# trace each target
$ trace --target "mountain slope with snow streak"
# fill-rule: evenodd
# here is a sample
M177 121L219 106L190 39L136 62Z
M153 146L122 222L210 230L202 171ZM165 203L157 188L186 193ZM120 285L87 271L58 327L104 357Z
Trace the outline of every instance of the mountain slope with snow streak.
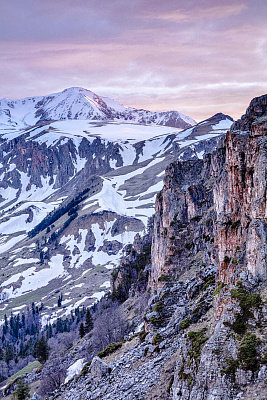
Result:
M90 305L106 292L111 270L118 264L125 245L133 242L135 235L145 230L148 218L153 215L156 194L161 191L165 167L174 159L202 158L204 154L213 150L219 138L232 124L231 118L222 114L183 131L165 126L148 126L128 123L79 120L48 121L20 130L11 128L1 135L0 150L0 250L1 264L0 295L0 318L15 307L20 307L34 301L44 303L46 318L56 319L59 315L66 315L74 308L81 304ZM58 292L63 294L63 308L57 308Z

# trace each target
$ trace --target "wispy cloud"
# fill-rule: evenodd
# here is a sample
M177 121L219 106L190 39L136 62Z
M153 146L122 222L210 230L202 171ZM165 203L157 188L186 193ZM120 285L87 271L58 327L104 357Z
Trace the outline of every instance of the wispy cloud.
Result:
M220 4L209 7L195 7L191 10L185 10L181 8L170 12L156 13L151 12L148 15L149 18L161 19L163 20L181 22L192 22L198 20L206 20L210 19L214 20L222 18L226 18L231 16L235 16L239 14L244 10L245 10L249 7L245 4Z
M267 91L267 71L266 67L267 35L266 19L267 3L260 0L249 1L215 0L166 0L162 2L155 0L98 0L57 0L44 0L40 3L33 0L14 0L0 3L0 97L16 98L50 93L71 86L83 86L103 95L110 95L127 105L158 110L177 109L197 119L208 117L213 113L221 111L237 117L245 110L250 99Z

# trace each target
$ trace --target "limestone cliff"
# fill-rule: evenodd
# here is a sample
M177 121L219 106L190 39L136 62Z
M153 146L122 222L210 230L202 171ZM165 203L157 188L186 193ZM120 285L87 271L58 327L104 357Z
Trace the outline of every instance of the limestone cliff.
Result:
M162 191L157 196L152 239L151 266L147 290L151 294L144 316L144 328L140 335L129 338L119 350L101 360L94 358L92 362L93 368L88 364L78 378L60 389L53 398L62 399L125 399L225 400L258 398L264 400L267 396L267 370L266 366L267 344L267 288L266 281L267 267L266 263L267 247L266 204L267 94L252 101L245 115L234 124L215 152L205 156L204 160L176 161L167 168ZM126 306L131 309L130 298Z

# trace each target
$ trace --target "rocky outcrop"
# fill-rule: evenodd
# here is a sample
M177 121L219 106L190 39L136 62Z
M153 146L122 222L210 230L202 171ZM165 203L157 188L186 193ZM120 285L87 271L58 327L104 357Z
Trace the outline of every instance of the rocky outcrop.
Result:
M267 309L267 212L266 208L267 144L267 96L263 96L252 101L246 113L219 142L217 150L205 156L203 160L175 161L166 170L163 190L157 195L155 214L151 227L152 237L152 247L150 252L151 238L136 236L133 246L128 246L119 269L113 275L113 294L116 300L122 301L121 290L125 288L124 298L135 298L145 291L150 298L144 316L144 328L140 334L125 338L126 342L103 359L93 358L92 364L84 369L81 376L62 387L53 398L73 400L78 399L128 399L223 400L252 399L255 393L259 399L266 399ZM143 225L130 216L119 216L110 211L92 213L90 217L82 213L66 229L65 234L73 238L67 247L66 237L57 245L59 249L66 246L64 264L71 264L69 256L82 255L84 249L77 249L83 237L82 229L90 228L85 243L88 252L99 246L99 250L111 256L120 252L122 248L117 238L127 231L140 232ZM83 154L89 154L92 143L83 145ZM100 154L93 161L107 165ZM117 151L112 145L109 150L116 158ZM142 145L138 145L137 154L142 155ZM99 141L93 153L102 148ZM103 233L107 238L99 245ZM91 344L84 341L83 350ZM77 246L74 250L72 243L75 238ZM42 158L37 158L40 165L44 164ZM133 307L127 302L128 312ZM11 179L16 183L15 172ZM106 179L112 179L112 173Z
M189 161L185 163L177 162L172 164L166 170L163 190L158 194L155 207L155 212L154 231L152 249L152 266L149 284L152 286L161 287L168 275L176 278L189 267L195 258L201 258L203 266L213 262L216 257L213 247L214 237L213 226L214 214L212 185L215 180L212 161L212 157L209 156L204 160Z
M141 333L139 341L135 336L127 342L127 349L114 354L112 360L104 359L108 373L104 376L95 378L89 371L62 391L57 393L57 397L72 400L79 398L98 399L128 399L223 400L252 399L256 393L258 399L266 399L267 303L266 264L267 245L266 228L266 96L253 100L245 116L237 123L220 143L217 151L201 160L172 163L166 170L163 189L157 196L152 238L151 265L148 287L151 296L144 316L145 328ZM142 247L137 239L135 246Z
M238 123L234 125L226 137L226 165L225 169L216 183L214 194L215 207L218 218L216 241L219 260L219 279L226 283L239 281L242 272L266 279L267 269L266 246L267 232L266 217L267 213L266 206L266 184L267 160L266 156L267 136L267 115L266 101L266 96L252 100L246 114ZM235 130L239 125L242 132ZM251 127L249 132L242 131ZM255 114L261 116L256 119Z

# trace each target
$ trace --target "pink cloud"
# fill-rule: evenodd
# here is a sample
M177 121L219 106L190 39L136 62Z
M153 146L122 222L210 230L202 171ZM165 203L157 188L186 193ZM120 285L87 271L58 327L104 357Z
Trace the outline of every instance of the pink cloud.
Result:
M259 0L252 2L244 1L210 0L192 1L168 0L162 2L147 0L124 1L120 0L78 1L62 0L55 1L16 0L12 2L1 2L0 7L2 22L0 28L1 37L0 48L0 97L16 98L50 93L72 86L84 86L102 95L109 95L129 105L156 110L177 109L197 119L202 119L221 111L237 117L244 111L250 99L267 91L267 75L266 62L267 36L266 20L267 3Z

